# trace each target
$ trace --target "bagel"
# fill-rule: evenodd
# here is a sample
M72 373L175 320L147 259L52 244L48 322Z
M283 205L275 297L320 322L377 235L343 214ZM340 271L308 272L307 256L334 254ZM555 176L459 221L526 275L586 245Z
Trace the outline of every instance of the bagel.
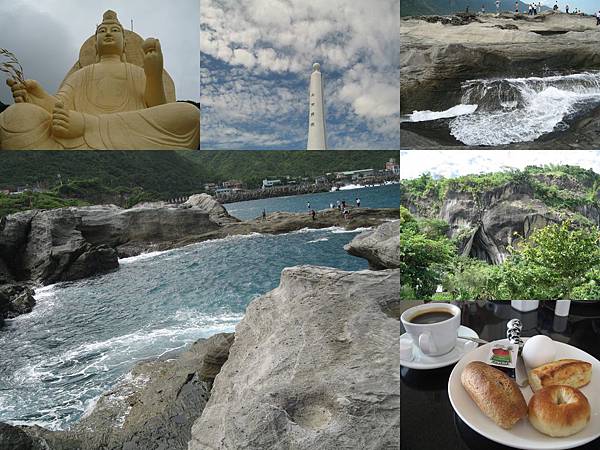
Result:
M529 402L528 408L529 420L533 427L542 433L554 437L563 437L572 435L580 431L585 428L591 417L591 410L589 402L583 393L578 389L564 385L553 385L541 389L535 393Z

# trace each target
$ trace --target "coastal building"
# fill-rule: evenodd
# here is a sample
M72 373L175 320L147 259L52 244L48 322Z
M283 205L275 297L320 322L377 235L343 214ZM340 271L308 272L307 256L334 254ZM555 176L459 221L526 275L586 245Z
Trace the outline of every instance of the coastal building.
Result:
M327 184L328 183L328 179L327 176L317 176L315 179L315 185L323 184Z
M362 178L369 177L376 175L376 171L373 169L362 169L360 170L337 172L336 175L337 180L349 179L354 181Z
M216 190L218 186L216 183L205 183L204 186L204 190L207 192L212 192Z
M263 189L272 187L280 185L282 185L282 184L281 180L272 180L264 179L262 183L262 187Z
M323 81L319 63L313 63L313 71L310 77L309 94L309 108L308 135L307 150L327 150L326 139L325 117L323 91Z
M242 181L236 180L229 180L224 182L223 181L222 185L224 188L241 189L243 188L243 184Z
M400 167L399 165L394 158L390 158L390 160L389 161L385 163L385 170L389 172L391 172L396 175L400 175Z
M234 192L234 189L230 188L218 188L215 190L215 194L219 195L220 194L226 194Z

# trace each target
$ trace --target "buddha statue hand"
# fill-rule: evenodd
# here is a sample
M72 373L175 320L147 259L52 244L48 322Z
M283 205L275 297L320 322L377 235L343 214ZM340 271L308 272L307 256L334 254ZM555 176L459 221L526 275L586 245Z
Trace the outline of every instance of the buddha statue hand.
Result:
M22 83L10 78L6 80L7 84L11 89L15 103L30 103L41 107L50 113L51 113L56 100L44 90L40 83L34 80L26 80Z
M85 128L85 120L82 114L75 111L70 111L65 108L63 103L59 101L55 105L52 112L52 132L54 136L61 138L76 138L84 135Z
M163 66L163 56L159 40L154 38L148 38L143 42L142 47L144 54L144 70L147 77L152 78L162 78Z

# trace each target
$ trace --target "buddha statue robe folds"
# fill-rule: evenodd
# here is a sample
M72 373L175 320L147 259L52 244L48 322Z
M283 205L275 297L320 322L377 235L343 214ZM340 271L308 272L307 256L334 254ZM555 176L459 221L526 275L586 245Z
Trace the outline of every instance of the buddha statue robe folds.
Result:
M126 34L113 11L106 11L93 39L89 39L84 46L78 62L64 80L56 95L50 96L35 80L26 80L24 84L13 80L6 80L12 91L15 102L0 115L0 149L114 149L118 150L187 149L197 149L199 141L200 111L192 104L175 102L173 82L163 68L162 53L159 40L150 38L140 44L141 38L130 31L126 41ZM95 40L95 62L89 62L89 49ZM138 64L126 62L130 55ZM125 51L126 44L137 49ZM87 43L87 57L84 51Z

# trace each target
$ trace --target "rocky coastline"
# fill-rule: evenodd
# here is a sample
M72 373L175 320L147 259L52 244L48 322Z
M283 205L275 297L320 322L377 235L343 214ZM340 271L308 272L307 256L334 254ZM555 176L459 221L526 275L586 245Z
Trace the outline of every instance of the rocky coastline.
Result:
M408 114L414 111L444 111L462 103L462 84L468 80L481 79L513 79L521 77L542 77L554 75L567 75L600 69L600 59L597 52L598 31L594 17L547 11L535 16L505 12L498 14L459 14L447 16L425 16L403 17L401 23L402 50L401 55L401 114ZM571 117L565 117L564 126L533 141L497 145L493 148L515 149L552 148L596 148L598 144L597 132L600 127L600 112L596 108ZM448 130L448 119L439 119L421 123L401 122L401 147L420 149L453 148L465 149L486 147L465 145L454 138Z
M184 352L137 364L120 384L100 397L93 411L69 430L56 432L37 427L0 425L0 447L28 450L142 450L165 449L173 450L298 448L396 448L399 444L399 333L399 275L394 254L399 244L399 219L359 234L346 249L368 259L370 266L381 269L350 272L324 267L300 266L283 269L278 287L251 302L234 334L219 334L196 342Z
M314 221L308 213L275 212L268 214L265 220L258 219L243 221L229 215L224 207L208 194L195 194L180 206L162 202L142 204L127 210L113 205L62 208L51 210L31 210L10 215L0 219L0 321L30 311L35 304L32 287L80 279L118 269L120 258L135 256L145 252L171 249L198 242L242 234L260 233L281 234L308 228L323 228L336 226L352 229L375 226L386 220L397 218L398 212L394 209L349 208L351 214L345 219L337 209L318 211Z

